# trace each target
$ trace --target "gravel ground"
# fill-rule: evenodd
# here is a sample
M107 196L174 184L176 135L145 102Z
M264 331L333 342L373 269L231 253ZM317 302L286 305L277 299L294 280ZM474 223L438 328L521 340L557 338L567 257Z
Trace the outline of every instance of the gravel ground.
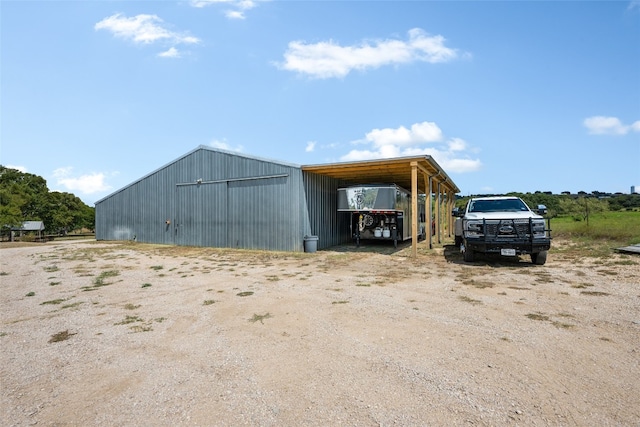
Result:
M428 252L420 242L418 258L410 258L408 246L395 251L387 245L345 246L309 254L277 253L155 246L137 243L77 241L31 245L3 244L0 254L1 317L0 422L3 426L334 426L514 425L527 426L640 426L640 256L613 253L604 257L580 258L566 241L555 241L546 266L534 266L526 259L483 258L466 265L451 245Z

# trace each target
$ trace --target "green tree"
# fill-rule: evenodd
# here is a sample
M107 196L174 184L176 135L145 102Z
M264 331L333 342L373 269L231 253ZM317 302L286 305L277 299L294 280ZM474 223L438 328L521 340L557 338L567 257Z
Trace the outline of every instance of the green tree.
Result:
M563 213L573 216L575 220L585 220L588 225L590 215L596 213L600 213L608 211L608 203L604 200L592 197L580 197L576 198L564 197L560 199L561 209Z
M49 192L46 182L43 178L36 175L21 172L17 170L0 166L0 226L5 229L20 225L25 220L39 220L44 222L47 232L58 232L62 230L68 231L83 228L93 229L95 223L94 208L88 206L73 194L60 192Z

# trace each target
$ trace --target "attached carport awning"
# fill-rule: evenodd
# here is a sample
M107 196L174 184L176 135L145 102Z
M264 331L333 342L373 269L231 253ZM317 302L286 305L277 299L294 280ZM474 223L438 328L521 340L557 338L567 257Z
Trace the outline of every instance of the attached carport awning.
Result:
M437 207L435 211L437 241L441 241L440 218L441 195L446 194L446 205L450 213L455 196L460 190L445 172L431 156L408 157L350 162L346 162L301 166L303 171L331 177L343 181L347 184L351 185L371 183L394 183L410 191L414 194L436 194L437 200ZM413 236L417 236L417 197L412 197ZM414 256L417 255L417 239L413 239L412 243ZM450 234L453 225L452 220L449 213L448 229ZM426 210L431 218L431 204L427 203ZM431 233L427 233L429 237L429 246L432 247Z
M432 177L432 193L437 191L436 187L439 182L445 193L459 193L459 189L446 173L431 156L417 156L365 161L333 163L301 166L303 171L310 172L331 177L342 180L349 184L376 183L394 183L408 190L412 190L412 167L415 163L418 172ZM423 194L427 193L424 179L417 179L418 191Z

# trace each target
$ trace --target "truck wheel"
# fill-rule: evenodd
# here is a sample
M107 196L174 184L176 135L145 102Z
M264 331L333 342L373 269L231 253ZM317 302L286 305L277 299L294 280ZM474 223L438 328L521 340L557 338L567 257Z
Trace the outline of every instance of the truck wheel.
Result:
M473 262L474 260L474 255L473 251L466 248L464 248L463 253L463 258L465 262Z
M542 251L538 253L532 253L531 256L532 263L538 265L543 265L546 263L547 255L548 251Z

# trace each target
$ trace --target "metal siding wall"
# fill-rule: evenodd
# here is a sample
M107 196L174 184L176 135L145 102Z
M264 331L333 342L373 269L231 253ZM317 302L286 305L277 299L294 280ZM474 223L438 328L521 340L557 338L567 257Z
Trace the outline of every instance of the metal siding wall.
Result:
M142 242L170 244L177 243L186 245L232 247L294 251L303 251L303 236L309 233L308 221L303 213L306 209L301 168L254 159L203 148L189 154L101 201L96 204L96 239L101 240L126 240L135 239ZM287 178L278 178L216 183L205 183L209 181L229 180L287 173ZM190 229L181 228L178 223L185 218L185 212L189 213ZM222 220L222 212L226 212L226 220ZM203 184L197 185L197 179L202 179ZM176 228L181 235L176 238ZM172 223L167 226L167 219Z
M321 249L349 242L351 241L351 234L349 228L349 215L337 212L337 189L344 184L340 181L326 176L304 172L304 185L306 196L307 209L309 214L311 233L318 236L318 248Z

